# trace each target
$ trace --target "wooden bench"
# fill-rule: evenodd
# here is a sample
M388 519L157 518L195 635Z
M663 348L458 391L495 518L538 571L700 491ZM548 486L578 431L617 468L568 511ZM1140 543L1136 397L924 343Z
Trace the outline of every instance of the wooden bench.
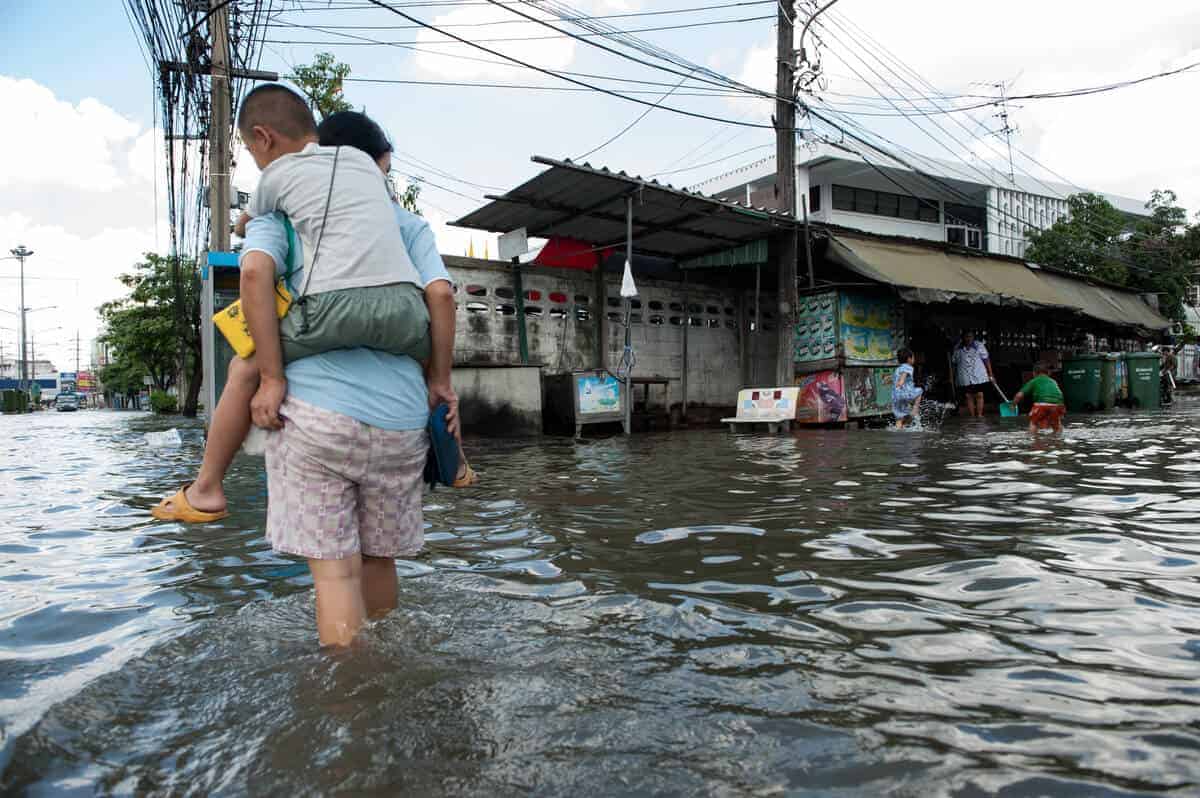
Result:
M722 423L727 424L731 432L736 432L740 425L764 424L769 432L773 433L790 431L792 421L795 420L799 391L798 387L774 388L745 389L738 392L736 416L722 419Z

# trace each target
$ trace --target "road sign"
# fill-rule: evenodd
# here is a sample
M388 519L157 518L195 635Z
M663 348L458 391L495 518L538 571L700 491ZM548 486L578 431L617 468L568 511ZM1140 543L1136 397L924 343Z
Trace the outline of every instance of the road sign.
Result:
M499 237L498 244L499 256L501 260L511 260L521 255L526 254L529 250L526 228L519 228Z

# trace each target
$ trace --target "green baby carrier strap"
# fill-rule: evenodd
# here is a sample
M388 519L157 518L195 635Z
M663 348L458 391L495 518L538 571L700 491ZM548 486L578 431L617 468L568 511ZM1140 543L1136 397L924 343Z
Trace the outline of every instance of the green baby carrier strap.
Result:
M288 245L285 260L288 268L282 277L289 291L294 298L296 289L292 281L292 277L299 268L295 265L301 256L298 237L294 227L287 215L280 213L286 233Z

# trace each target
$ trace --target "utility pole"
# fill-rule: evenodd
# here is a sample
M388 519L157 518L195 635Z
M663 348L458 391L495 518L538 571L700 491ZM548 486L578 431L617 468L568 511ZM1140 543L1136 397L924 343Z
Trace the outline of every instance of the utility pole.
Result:
M229 73L228 0L210 0L211 16L208 23L212 38L209 148L210 206L210 252L224 252L229 250L230 240L229 212L230 206L230 125L231 103Z
M796 217L796 151L795 134L796 106L793 101L795 64L794 31L794 17L789 17L789 8L794 13L794 3L790 0L779 0L777 19L777 74L775 119L777 172L776 181L777 210L793 219ZM795 226L791 225L779 238L778 257L778 276L777 351L775 383L779 387L790 386L794 380L793 343L794 330L790 321L793 315L797 259L797 246Z
M22 244L9 251L19 260L19 320L20 332L19 355L20 359L19 370L19 388L24 391L28 390L27 379L26 342L26 311L24 293L24 259L34 254L33 250L29 250Z
M78 379L78 374L80 367L80 335L77 327L75 339L75 371Z
M1000 82L992 85L1000 91L999 113L995 114L1003 123L1003 127L1001 131L1005 136L1007 145L1010 170L1009 171L1009 183L1015 185L1015 173L1011 140L1014 130L1009 122L1009 116L1007 104L1007 87L1005 82Z

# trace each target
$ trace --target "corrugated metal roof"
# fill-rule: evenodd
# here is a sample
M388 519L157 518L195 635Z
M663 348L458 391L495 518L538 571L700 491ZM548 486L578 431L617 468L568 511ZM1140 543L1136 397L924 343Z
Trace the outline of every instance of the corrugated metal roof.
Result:
M626 234L626 197L634 197L633 245L637 251L684 259L729 249L765 237L773 231L797 226L796 220L779 213L720 200L621 172L534 156L533 161L551 167L501 196L487 196L491 203L452 223L457 226L503 233L524 227L529 235L546 238L562 236L598 246L623 245Z
M1160 330L1170 326L1170 322L1142 300L1136 293L1092 283L1082 279L1031 267L1016 259L959 253L942 248L855 236L839 233L830 237L829 259L867 278L897 287L906 299L923 303L958 301L1005 305L1021 305L1068 309L1114 325Z

